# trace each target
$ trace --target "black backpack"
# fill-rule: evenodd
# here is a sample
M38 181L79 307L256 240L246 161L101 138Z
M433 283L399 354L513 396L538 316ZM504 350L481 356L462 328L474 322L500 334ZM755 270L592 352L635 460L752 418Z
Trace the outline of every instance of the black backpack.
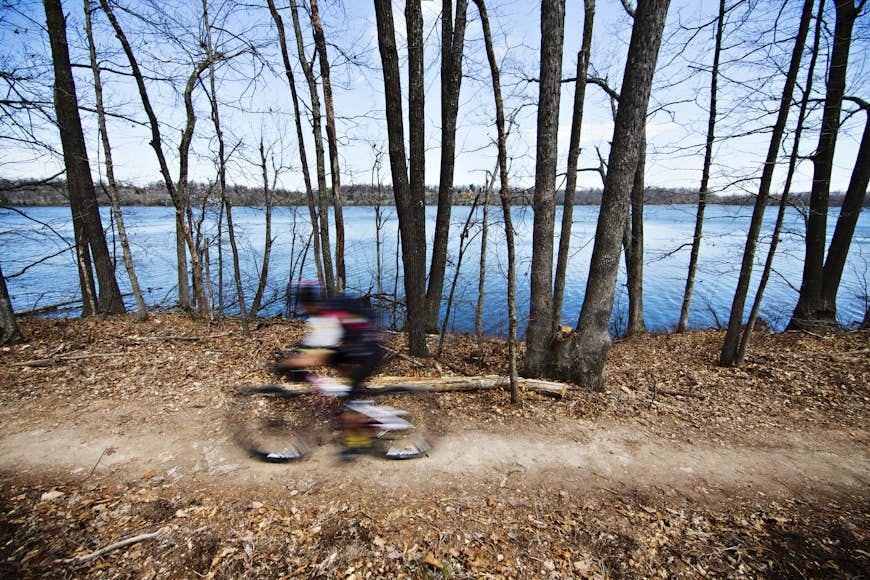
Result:
M382 335L375 323L374 312L369 305L362 300L346 296L330 298L325 306L325 310L336 314L341 322L344 333L340 350L347 355L372 356L380 353L381 349Z

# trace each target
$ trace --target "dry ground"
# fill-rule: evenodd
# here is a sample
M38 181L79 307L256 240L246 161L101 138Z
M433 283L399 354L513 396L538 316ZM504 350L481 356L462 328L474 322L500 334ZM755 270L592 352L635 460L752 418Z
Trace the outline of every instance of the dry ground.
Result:
M232 444L224 419L227 402L240 385L273 382L264 367L275 351L293 344L301 332L295 323L264 324L244 338L234 321L209 326L178 315L160 314L141 324L131 316L102 320L22 320L22 329L30 342L0 351L0 574L5 577L475 577L864 577L870 569L867 415L870 379L870 336L865 332L756 334L745 366L721 369L715 363L723 335L712 331L645 337L615 344L607 368L607 393L569 391L562 399L527 393L523 407L512 407L504 391L439 394L443 438L426 458L393 463L365 456L348 465L337 462L334 448L320 448L309 458L289 466L254 463ZM389 377L505 374L505 345L452 336L438 361L392 357L374 384ZM94 553L124 539L131 542L98 555ZM402 351L401 336L393 336L392 349Z

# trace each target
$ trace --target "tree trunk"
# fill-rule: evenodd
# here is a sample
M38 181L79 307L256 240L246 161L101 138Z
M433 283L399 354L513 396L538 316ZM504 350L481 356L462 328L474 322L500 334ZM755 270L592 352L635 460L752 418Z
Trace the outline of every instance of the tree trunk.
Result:
M610 345L609 325L612 312L622 241L622 232L627 216L630 194L639 159L653 77L668 7L669 0L651 0L639 4L636 11L615 124L614 133L584 300L576 332L560 343L557 350L558 376L595 390L604 390L604 368Z
M409 123L411 167L409 176L404 140L401 85L392 11L391 0L375 0L379 48L383 69L389 149L393 187L400 230L405 293L407 308L406 329L408 333L410 353L415 356L427 356L427 349L425 339L425 266L426 250L424 193L423 72L422 19L420 0L407 0L406 13L409 59Z
M225 143L220 118L219 105L217 96L215 78L214 61L217 57L212 43L211 28L208 13L208 0L202 0L203 10L203 19L206 33L210 91L209 98L212 114L212 118L218 143L218 182L221 200L226 209L228 235L230 240L232 253L235 283L243 336L249 336L248 316L242 284L238 251L233 226L231 210L231 204L227 198L226 167L226 160ZM203 304L203 311L208 311L208 304Z
M0 266L0 345L18 344L24 342L24 338L19 329L16 320L15 314L12 306L4 276Z
M677 332L685 332L688 328L688 320L693 292L701 241L703 233L703 224L707 198L709 179L712 162L713 146L715 139L715 129L717 110L719 64L721 55L725 13L725 0L720 0L712 67L711 74L710 100L705 150L693 238L684 293L678 325Z
M89 316L100 312L97 299L96 284L94 280L92 262L85 232L80 220L73 217L73 224L77 270L79 274L79 280L82 297L82 316ZM71 209L74 216L80 214L77 203L70 198Z
M750 313L741 338L735 363L739 365L743 363L769 278L773 267L773 262L778 246L793 179L798 159L799 148L806 117L806 113L811 95L816 63L819 51L821 32L823 25L823 19L825 0L821 0L818 9L813 47L807 73L807 78L801 101L786 177L771 238L771 242Z
M123 313L125 308L115 275L114 265L104 235L79 114L77 96L69 56L65 21L60 0L43 0L54 68L54 104L62 145L73 222L79 224L80 229L76 239L77 245L87 246L87 252L80 246L80 256L91 255L98 285L97 312L109 314ZM87 294L91 292L92 279L89 275L80 281L86 290L83 294L83 304L88 304ZM90 270L90 260L81 262L80 273Z
M227 225L227 231L230 242L233 260L234 276L241 319L243 328L242 332L244 336L248 336L249 332L247 320L247 313L245 308L244 295L241 283L241 279L237 245L232 218L232 204L225 194L225 190L222 190L222 202L226 209Z
M374 207L375 215L375 238L376 260L376 289L379 296L383 295L383 258L382 254L383 250L382 232L384 227L384 217L382 212L383 194L383 190L380 173L383 151L373 144L375 156L374 162L372 165L372 177L371 182L373 186L376 184L377 195Z
M291 13L295 32L298 58L309 88L313 135L315 147L317 187L317 199L319 207L319 226L326 290L329 295L335 294L336 290L335 277L333 268L329 226L328 198L326 188L325 165L319 95L313 70L305 55L301 26L298 15L296 0L290 0Z
M263 261L257 288L252 304L250 313L253 317L257 317L260 309L267 282L270 263L271 251L273 242L272 235L272 217L273 201L268 179L267 160L263 143L261 137L259 149L263 182L265 209L265 235Z
M643 267L644 253L643 220L645 179L646 135L644 128L639 148L637 167L635 173L630 199L631 203L629 235L629 250L626 263L629 307L626 335L631 336L643 334L647 332L644 320L643 297Z
M223 252L223 231L224 207L220 203L217 225L217 236L218 270L217 282L218 292L218 316L223 319L224 313L223 276L224 265ZM210 275L206 272L206 278L210 280Z
M445 315L442 321L439 335L439 339L436 352L436 356L440 357L442 353L454 299L456 287L461 273L461 267L465 252L471 241L470 237L472 221L481 195L478 193L474 200L460 235L457 259L445 309Z
M481 236L478 283L477 302L475 312L475 333L477 340L479 352L482 351L483 337L483 318L485 302L485 287L487 267L488 238L489 228L489 208L490 194L493 188L497 174L493 172L485 187L482 209Z
M303 134L297 90L286 44L286 35L283 20L276 7L273 0L267 0L271 15L276 25L285 73L290 87L301 167L305 188L312 231L318 232L318 219L315 200L311 183ZM313 245L315 264L318 281L322 288L325 284L325 277L323 269L323 262L319 236L315 235L313 239Z
M176 207L176 215L181 226L180 237L185 241L190 258L191 269L193 280L193 295L199 315L203 317L208 316L208 303L205 296L205 289L198 246L192 233L192 211L188 187L188 175L190 148L197 119L193 105L193 91L200 78L201 74L212 64L210 54L206 59L196 64L187 81L183 95L186 114L186 124L179 145L179 176L177 186L177 191L179 203Z
M447 258L447 247L453 198L453 187L456 141L456 129L462 72L462 61L466 23L467 0L457 0L455 20L454 26L452 8L453 0L446 0L442 5L441 90L441 150L438 201L426 304L427 328L437 328L445 277Z
M564 203L554 285L552 323L553 332L557 333L561 325L564 294L572 230L574 202L577 182L578 163L580 152L580 141L589 61L590 57L595 7L594 0L584 0L584 24L581 49L578 54L577 60L572 122L569 145Z
M193 306L188 277L187 258L186 243L184 235L185 227L183 212L177 210L176 215L175 241L176 251L176 261L178 296L178 305L180 309L187 311L193 311ZM179 199L183 199L182 204L184 207L189 202L185 196ZM182 187L178 190L183 193L187 190Z
M96 106L98 117L99 130L104 151L108 189L108 194L117 225L125 266L137 306L138 317L140 321L146 320L148 316L147 310L135 271L123 216L119 205L116 180L114 174L114 166L112 158L112 151L107 131L100 69L98 64L92 28L92 13L91 0L84 0L84 10L86 18L86 33L88 42L90 61L94 79Z
M789 325L790 329L811 327L817 324L836 324L836 312L835 303L823 304L822 295L830 184L836 141L840 125L840 117L846 82L846 72L851 42L852 28L859 12L852 0L837 0L834 39L828 74L825 104L817 149L812 156L814 170L805 242L805 258L800 295Z
M313 29L315 43L318 51L326 117L326 128L332 180L332 194L336 235L335 250L336 288L338 292L343 292L346 284L345 247L345 233L344 229L338 146L332 90L331 85L327 47L319 14L317 0L311 0L311 21Z
M516 279L515 237L512 220L507 165L507 131L505 125L504 108L500 85L500 75L493 45L487 11L483 0L474 0L480 14L488 62L490 67L494 99L495 103L498 152L498 163L500 182L500 200L503 213L508 264L507 281L507 294L509 329L508 340L510 384L510 399L512 404L521 404L520 398L517 355L517 325L515 291Z
M732 304L728 326L720 355L720 365L727 366L736 364L738 359L739 341L743 317L743 313L751 276L756 247L766 207L779 149L786 123L799 68L812 14L813 0L805 0L798 33L796 39L776 121L774 126L768 151L763 170L749 229L736 291Z
M831 242L823 271L822 298L823 309L836 313L836 299L843 270L856 225L863 206L870 178L870 104L861 101L861 108L868 114L857 157Z
M528 377L540 377L548 374L552 365L553 328L551 323L553 314L552 302L553 292L553 247L558 125L565 8L565 0L543 0L541 7L541 46L540 79L538 106L535 185L533 201L534 214L533 231L533 250L530 279L530 307L526 338L526 354L524 375Z

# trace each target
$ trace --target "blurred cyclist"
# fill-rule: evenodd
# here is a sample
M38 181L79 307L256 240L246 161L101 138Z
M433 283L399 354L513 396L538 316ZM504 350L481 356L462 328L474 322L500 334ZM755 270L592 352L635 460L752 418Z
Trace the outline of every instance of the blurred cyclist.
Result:
M354 399L358 396L366 381L377 369L382 362L383 354L379 333L374 323L371 311L359 301L345 296L323 298L320 287L313 284L298 285L297 301L307 316L308 329L298 347L293 353L274 364L272 370L292 377L297 371L309 371L315 368L328 365L335 368L350 381L348 385L341 385L306 374L305 378L325 394L344 397L345 405L341 417L343 436L342 457L349 458L370 448L371 442L367 427L369 419L366 415L354 410Z

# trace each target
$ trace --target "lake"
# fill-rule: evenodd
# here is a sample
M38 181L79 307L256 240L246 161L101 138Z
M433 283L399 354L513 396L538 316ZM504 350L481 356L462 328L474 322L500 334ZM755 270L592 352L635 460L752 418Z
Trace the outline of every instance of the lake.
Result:
M73 238L69 207L31 207L14 210L0 208L0 260L15 310L20 311L77 299L77 273L72 252L68 250ZM673 330L679 318L696 209L694 205L653 205L645 208L645 253L644 294L645 322L652 332ZM693 329L727 324L752 207L712 205L706 208L704 234L689 323ZM125 207L123 211L139 281L149 305L169 308L176 300L174 209L165 207ZM760 314L775 331L785 328L795 304L802 273L804 221L797 209L790 208ZM273 211L273 247L267 294L268 304L260 315L275 315L284 312L283 298L291 266L308 240L307 208L279 207ZM376 219L374 207L344 207L348 287L358 292L377 291ZM506 253L501 208L490 206L489 215L484 321L485 333L503 337L507 330L506 281ZM870 219L864 211L859 220L838 296L838 317L843 324L851 325L863 319L868 296L870 243ZM575 326L582 302L598 213L598 206L576 206L563 323ZM482 211L479 207L472 216L469 245L463 255L449 328L455 331L473 331L478 288ZM243 281L249 304L256 287L263 252L265 213L262 209L237 207L233 210ZM528 315L529 272L532 252L532 212L530 207L513 207L512 214L517 235L518 278L517 299L521 335ZM397 283L401 296L400 262L397 255L397 221L394 207L384 207L381 234L382 290L390 294ZM445 296L456 270L462 231L472 208L460 205L454 208ZM764 236L758 248L748 313L770 240L776 208L771 206L766 213ZM118 256L117 277L123 292L131 291L107 208L102 208L104 225L109 231L110 250ZM612 325L617 331L628 316L624 271L620 273ZM229 313L234 302L228 239L224 234L225 294ZM208 209L203 224L204 235L215 236L217 213ZM431 242L436 210L427 207L427 231ZM217 248L210 249L212 279L217 280ZM316 278L309 254L302 279ZM829 236L833 233L838 207L829 218ZM556 216L557 228L561 221L561 207ZM135 306L131 295L127 300L131 310ZM77 315L74 308L61 315Z

